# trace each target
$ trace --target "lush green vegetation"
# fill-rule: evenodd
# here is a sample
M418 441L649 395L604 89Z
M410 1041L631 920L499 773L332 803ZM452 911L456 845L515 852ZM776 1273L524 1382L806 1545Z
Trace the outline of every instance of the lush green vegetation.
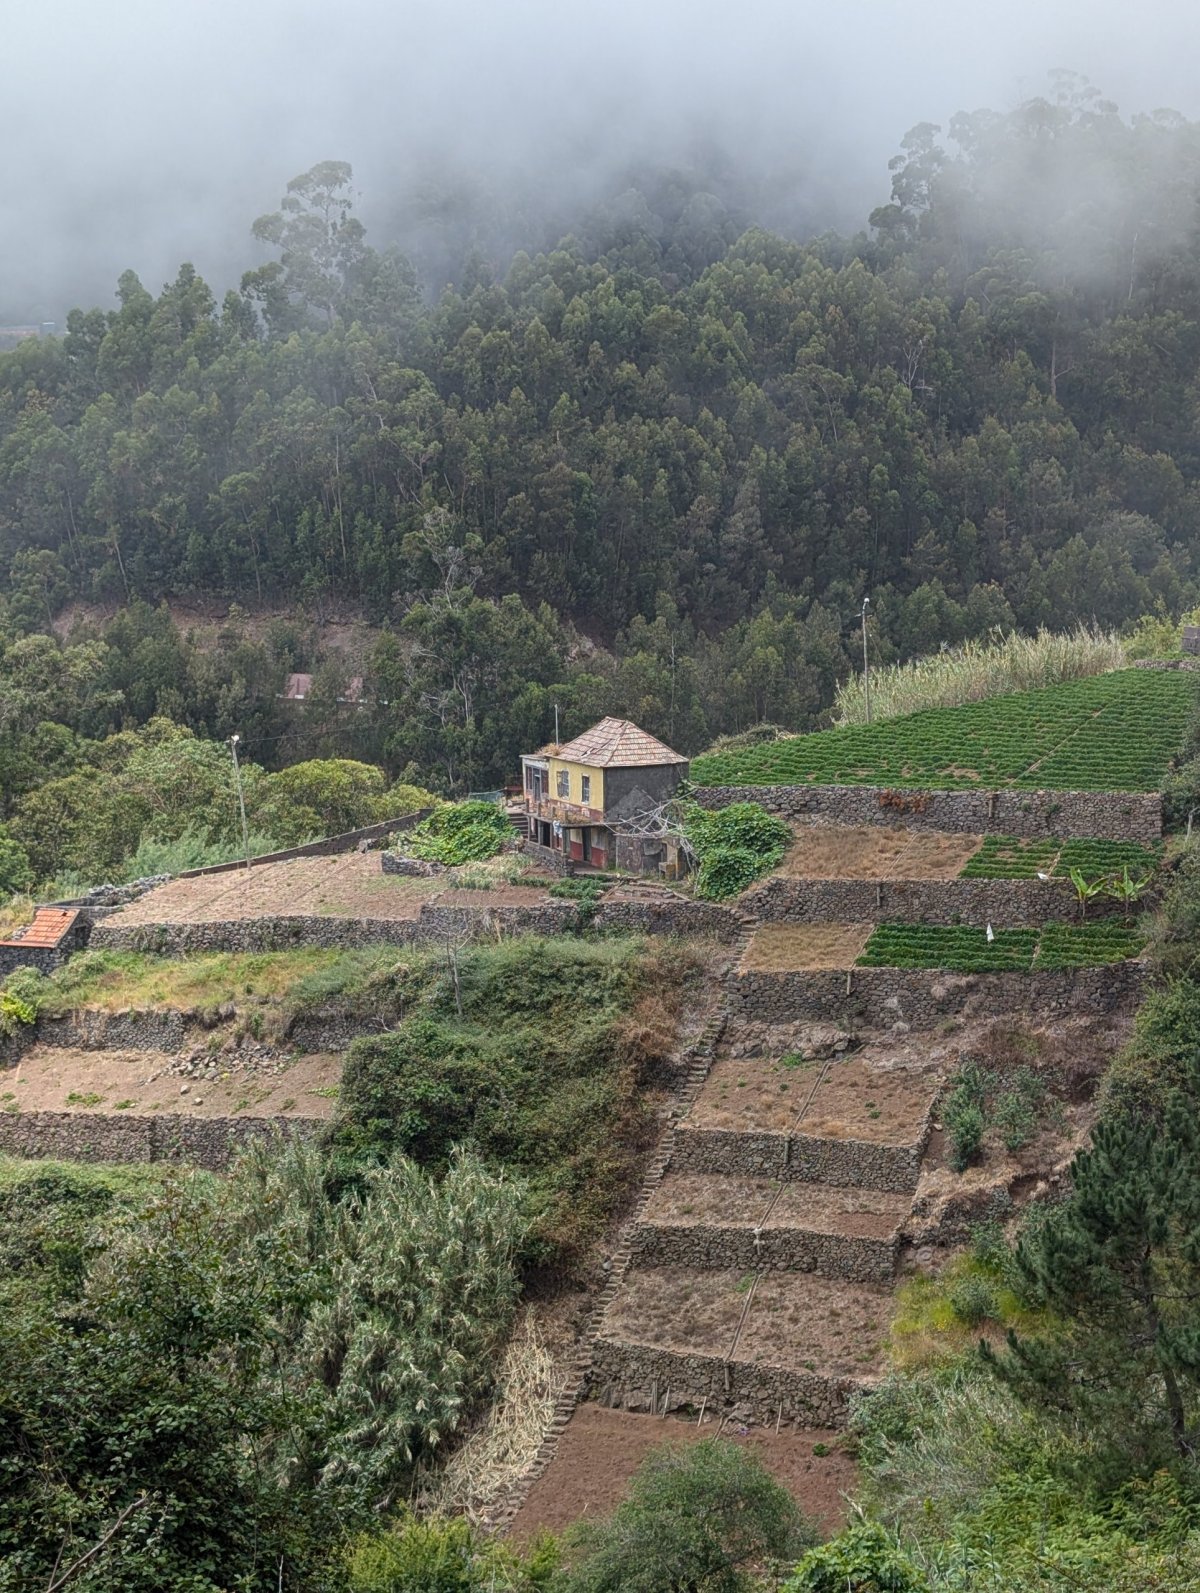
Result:
M1158 790L1170 763L1180 750L1195 700L1195 683L1182 673L1127 670L947 709L931 709L897 719L789 738L738 751L703 755L692 762L691 774L698 783L728 785L825 783L961 789L979 785L1028 789Z
M1151 848L1128 842L1086 839L1059 841L1052 838L1021 838L985 835L981 845L960 873L960 878L1033 878L1043 874L1067 879L1075 869L1089 878L1121 875L1126 868L1137 878L1153 875L1161 863L1162 845Z
M277 1581L326 1588L341 1532L366 1527L411 1487L418 1465L439 1453L482 1393L518 1292L514 1258L525 1224L520 1184L491 1176L470 1158L456 1158L437 1181L404 1161L378 1168L341 1198L332 1193L319 1150L294 1145L249 1153L225 1180L182 1175L160 1181L55 1173L5 1182L4 1334L0 1342L6 1463L0 1476L0 1562L13 1586L43 1586L106 1544L91 1585L122 1590L277 1586Z
M346 1055L336 1150L347 1170L401 1152L432 1168L444 1168L456 1145L467 1144L491 1166L520 1176L529 1187L533 1216L526 1252L533 1260L580 1264L624 1193L656 1123L652 1098L674 1041L674 1022L695 964L679 947L653 946L631 939L584 940L525 937L492 945L448 946L446 952L404 961L404 1017L389 1033L359 1037Z
M989 942L985 928L961 925L880 924L873 932L857 961L858 965L940 969L962 973L1058 969L1114 962L1138 955L1147 937L1135 926L1112 918L1082 925L1048 922L1041 928L994 929Z
M780 862L792 837L788 825L753 802L733 803L719 810L707 810L692 802L683 805L682 830L698 862L693 885L698 896L719 901L735 896Z
M512 827L503 809L493 802L475 800L440 807L404 836L401 849L409 855L450 865L484 861L498 853L504 843L513 839Z

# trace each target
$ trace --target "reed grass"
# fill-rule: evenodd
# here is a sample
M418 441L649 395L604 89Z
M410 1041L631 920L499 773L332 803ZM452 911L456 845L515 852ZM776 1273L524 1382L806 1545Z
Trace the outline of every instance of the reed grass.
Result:
M1123 668L1126 662L1125 647L1116 632L1081 625L1070 631L1058 633L1043 628L1030 637L1016 632L968 642L959 647L901 664L870 670L871 719L891 718L934 707L954 707L1000 695L1039 688ZM833 707L834 723L840 727L867 723L865 680L860 673L839 686Z

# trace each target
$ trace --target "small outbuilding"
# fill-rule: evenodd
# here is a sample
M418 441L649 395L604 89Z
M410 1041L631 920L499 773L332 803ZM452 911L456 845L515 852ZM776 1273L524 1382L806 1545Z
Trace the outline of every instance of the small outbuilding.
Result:
M522 757L524 801L527 815L529 850L559 864L566 861L583 868L616 868L635 873L656 873L674 866L668 839L637 833L639 820L671 799L688 772L688 760L630 721L607 717L566 744L552 744Z

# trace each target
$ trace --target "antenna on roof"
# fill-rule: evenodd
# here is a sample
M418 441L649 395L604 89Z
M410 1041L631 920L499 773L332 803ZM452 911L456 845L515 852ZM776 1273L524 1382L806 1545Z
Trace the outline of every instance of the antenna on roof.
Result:
M555 744L558 745L560 740L559 731L559 706L556 701L554 706L555 718Z

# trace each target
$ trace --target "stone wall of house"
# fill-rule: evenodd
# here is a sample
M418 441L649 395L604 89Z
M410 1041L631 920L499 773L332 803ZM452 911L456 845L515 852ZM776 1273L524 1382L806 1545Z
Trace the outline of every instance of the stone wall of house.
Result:
M843 1187L861 1187L902 1194L916 1189L931 1119L927 1118L917 1139L908 1144L891 1144L764 1131L747 1132L693 1127L684 1122L677 1128L671 1170L693 1174L768 1177L783 1181L816 1182Z
M1017 927L1079 918L1077 897L1069 881L959 879L946 881L879 881L848 879L806 879L777 876L769 878L740 899L742 909L772 923L873 923L891 921L910 923L987 925ZM1118 901L1102 897L1089 902L1088 918L1115 916L1123 910Z
M763 1023L784 1023L800 1019L833 1022L844 1026L928 1028L949 1017L958 1015L988 1017L1006 1013L1036 1013L1045 1020L1067 1015L1090 1016L1132 1011L1144 990L1148 965L1139 960L1057 971L963 974L921 969L856 967L850 970L814 970L787 972L739 971L731 982L731 1007L736 1018Z
M1148 844L1162 838L1161 800L1157 793L999 790L930 791L813 784L799 785L700 786L693 795L706 808L719 809L736 802L753 801L785 819L844 826L883 825L931 831L1011 835L1021 837L1095 838L1118 839Z
M640 1223L633 1228L630 1255L638 1266L683 1266L698 1269L725 1269L817 1272L823 1276L858 1282L892 1282L899 1245L898 1232L888 1237L868 1237L783 1227L766 1227L757 1234L749 1227Z
M45 974L51 973L65 962L69 953L55 947L30 946L25 948L19 943L0 945L0 980L21 967L31 967Z
M592 1386L607 1403L646 1411L655 1402L658 1410L699 1407L703 1401L711 1411L736 1406L747 1416L765 1425L779 1421L811 1427L842 1428L846 1423L849 1398L861 1386L852 1379L827 1377L815 1372L748 1363L627 1343L602 1336L595 1341Z
M27 1158L50 1158L90 1162L136 1162L181 1161L214 1171L224 1170L238 1149L252 1140L275 1136L311 1136L324 1126L316 1119L270 1118L227 1118L197 1119L168 1114L148 1115L53 1112L0 1114L0 1153Z

